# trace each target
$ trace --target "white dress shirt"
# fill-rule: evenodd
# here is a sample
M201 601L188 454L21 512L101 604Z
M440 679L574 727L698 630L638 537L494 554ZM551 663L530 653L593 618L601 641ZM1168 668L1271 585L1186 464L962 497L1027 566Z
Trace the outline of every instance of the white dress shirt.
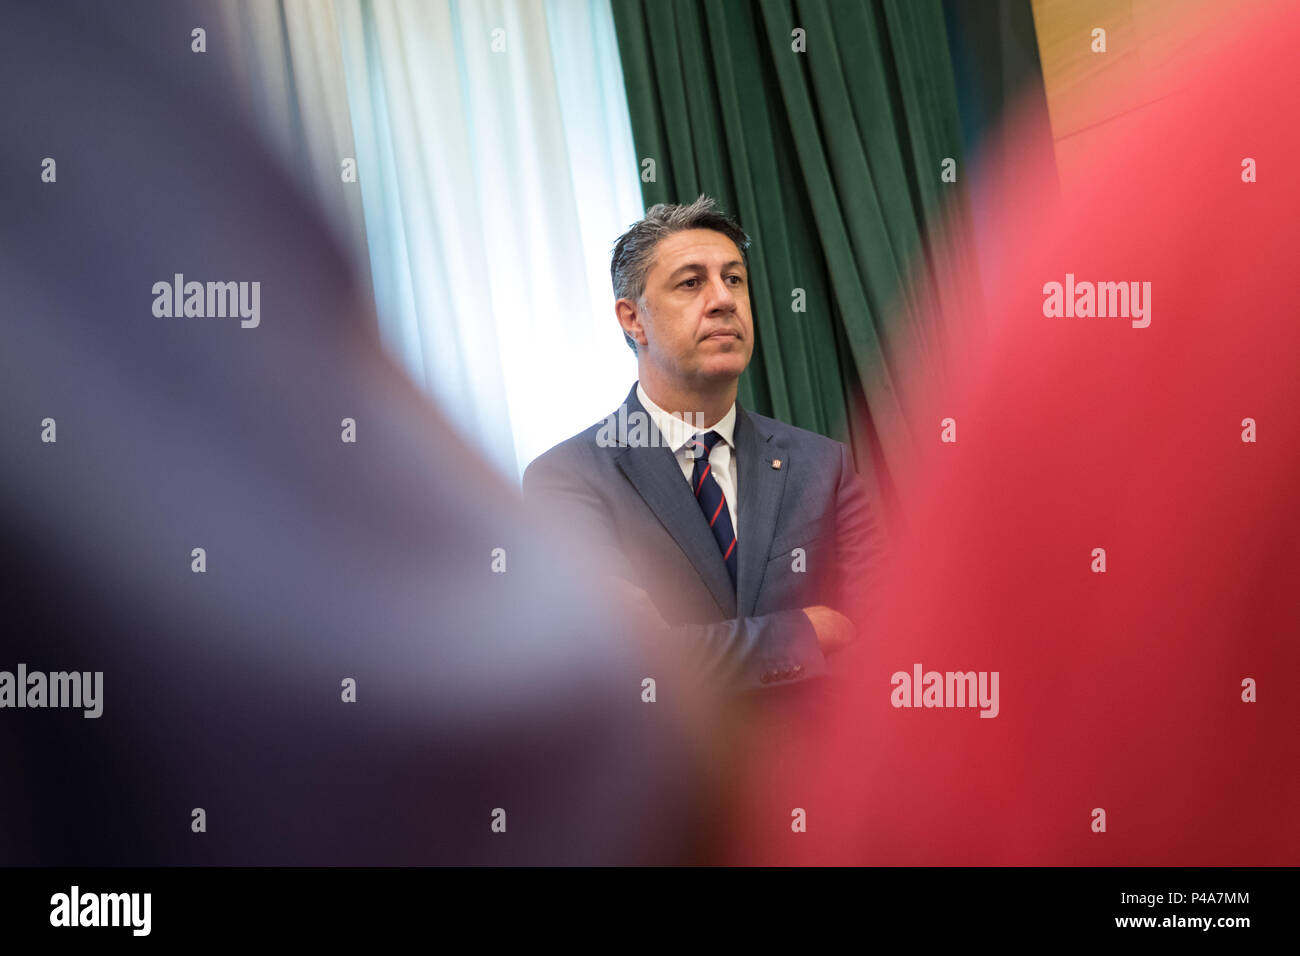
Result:
M710 473L718 483L726 500L734 534L738 541L739 533L737 517L737 480L733 438L736 415L736 406L734 401L722 419L712 426L699 428L661 408L651 400L638 381L636 388L638 398L676 457L688 486L691 484L696 457L693 451L685 445L695 434L716 431L722 439L714 445L709 457Z

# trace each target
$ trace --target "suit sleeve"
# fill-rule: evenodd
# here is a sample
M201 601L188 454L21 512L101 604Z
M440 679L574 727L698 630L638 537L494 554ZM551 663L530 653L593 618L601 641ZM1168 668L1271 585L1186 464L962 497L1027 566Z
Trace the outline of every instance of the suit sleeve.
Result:
M699 624L667 625L648 592L637 583L639 577L615 536L602 497L580 477L540 459L529 465L523 477L523 494L528 507L545 520L563 525L564 530L593 554L595 566L604 571L615 594L622 598L621 606L644 628L679 644L693 671L710 686L732 693L764 690L794 684L826 675L828 668L811 622L801 609L789 609L763 615Z

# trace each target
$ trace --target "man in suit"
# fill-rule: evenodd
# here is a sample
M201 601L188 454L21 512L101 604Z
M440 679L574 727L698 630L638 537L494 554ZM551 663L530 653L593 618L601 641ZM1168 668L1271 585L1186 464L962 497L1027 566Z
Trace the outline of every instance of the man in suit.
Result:
M852 640L860 622L861 602L880 547L877 520L846 446L829 438L746 410L736 401L738 381L753 353L753 328L748 291L746 233L703 196L690 205L655 205L615 243L611 266L617 319L638 360L638 381L612 415L546 452L528 466L523 479L525 499L578 531L610 574L610 582L633 606L681 640L710 682L734 692L764 689L808 681L828 674L827 657Z

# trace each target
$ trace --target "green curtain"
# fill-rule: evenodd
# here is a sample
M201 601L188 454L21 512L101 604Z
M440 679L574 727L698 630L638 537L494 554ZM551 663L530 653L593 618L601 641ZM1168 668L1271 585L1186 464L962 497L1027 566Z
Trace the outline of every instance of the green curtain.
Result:
M860 472L877 494L894 499L890 472L912 438L901 366L905 357L943 374L943 329L922 326L911 290L933 276L942 215L951 203L964 210L960 123L941 0L611 0L646 206L659 202L689 202L703 192L717 199L751 235L750 278L756 337L755 357L740 382L740 400L751 409L850 443ZM944 158L956 160L957 184L940 180ZM795 289L804 290L806 311L795 311ZM646 182L644 159L655 160L655 178ZM800 29L806 49L796 52Z

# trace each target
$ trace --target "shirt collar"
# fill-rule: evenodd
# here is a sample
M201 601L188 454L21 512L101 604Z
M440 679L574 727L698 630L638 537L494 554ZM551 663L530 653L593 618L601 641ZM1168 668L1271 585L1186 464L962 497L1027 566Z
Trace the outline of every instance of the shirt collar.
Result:
M734 401L721 420L709 428L698 429L684 420L662 409L650 399L638 381L636 387L637 397L675 454L698 432L716 431L727 444L734 448L733 436L736 416L736 405Z

